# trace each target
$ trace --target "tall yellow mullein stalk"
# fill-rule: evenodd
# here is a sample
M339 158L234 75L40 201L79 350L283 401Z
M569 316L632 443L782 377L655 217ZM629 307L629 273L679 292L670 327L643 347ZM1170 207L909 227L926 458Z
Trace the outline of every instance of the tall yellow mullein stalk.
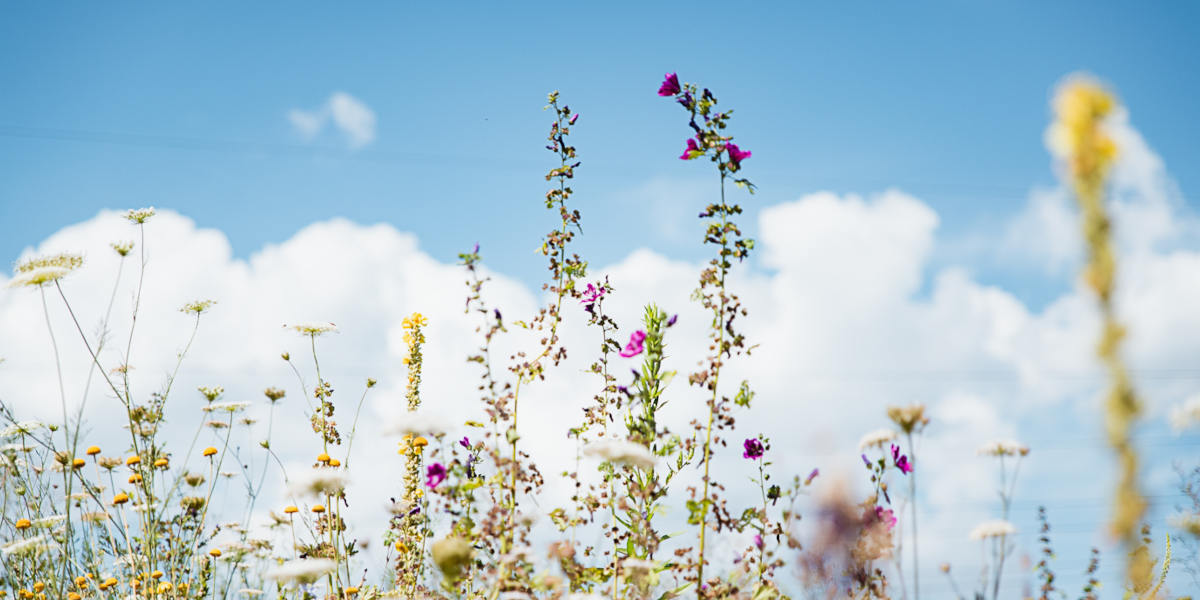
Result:
M397 545L399 583L403 589L415 590L420 569L423 540L421 529L424 511L413 514L412 509L420 504L423 494L421 486L422 453L428 442L424 437L407 435L401 441L400 453L405 456L404 488L403 505L407 513L402 517L403 525ZM403 361L408 367L406 398L409 412L416 411L420 404L419 391L423 358L422 349L425 339L422 329L428 322L421 313L413 313L402 321L407 354Z
M1084 272L1085 280L1098 298L1102 321L1102 332L1097 351L1111 379L1105 406L1105 422L1109 441L1118 456L1119 470L1111 527L1114 533L1131 549L1137 545L1138 525L1146 510L1147 503L1138 485L1139 458L1130 435L1141 408L1119 351L1126 331L1116 319L1113 302L1116 260L1112 242L1112 224L1104 203L1104 183L1117 154L1116 142L1103 130L1102 123L1116 105L1116 98L1091 78L1073 76L1060 86L1053 104L1056 119L1051 127L1048 140L1051 151L1062 161L1082 212L1083 228L1088 260ZM1131 554L1127 566L1127 577L1132 578L1143 569L1137 563L1139 554Z

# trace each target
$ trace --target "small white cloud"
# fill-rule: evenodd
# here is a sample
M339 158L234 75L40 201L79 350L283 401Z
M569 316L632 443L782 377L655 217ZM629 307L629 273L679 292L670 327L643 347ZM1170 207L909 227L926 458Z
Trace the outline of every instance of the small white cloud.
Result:
M377 118L375 112L363 102L347 93L339 91L332 94L327 101L314 110L291 109L287 116L294 128L306 139L313 139L324 129L327 123L331 123L346 139L351 148L360 148L370 143L375 139Z

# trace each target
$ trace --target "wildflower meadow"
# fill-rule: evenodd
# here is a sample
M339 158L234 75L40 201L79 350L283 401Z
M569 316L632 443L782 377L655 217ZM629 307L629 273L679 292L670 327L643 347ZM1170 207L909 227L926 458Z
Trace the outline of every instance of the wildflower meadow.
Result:
M1126 151L1111 123L1126 112L1112 85L1078 72L1053 83L1044 155L1074 202L1071 243L1082 253L1078 310L1087 312L1088 345L1070 357L1099 369L1102 399L1086 406L1104 431L1062 430L1062 436L1101 435L1108 454L1066 456L1021 436L930 438L963 425L956 412L917 396L869 412L831 391L801 425L774 407L802 396L791 387L761 389L756 364L768 356L797 387L808 376L785 367L810 339L766 337L788 312L755 323L773 291L748 265L764 251L777 266L790 259L753 238L747 225L759 197L754 168L764 155L738 128L744 112L699 73L671 72L636 88L657 102L652 122L679 141L660 161L685 164L707 183L679 226L704 254L702 262L673 265L675 294L648 297L639 271L604 271L588 262L589 217L609 209L588 197L589 150L579 139L595 106L582 106L566 90L548 92L542 113L544 170L527 173L545 192L508 209L546 232L519 242L544 275L540 292L528 298L514 293L515 283L488 267L489 247L456 227L461 248L452 271L438 271L422 258L393 263L414 250L377 227L351 230L374 262L296 272L288 294L271 274L288 250L279 246L224 276L206 265L182 271L172 263L186 255L229 254L203 234L188 248L167 249L184 231L178 213L145 206L107 214L104 228L67 229L52 244L16 256L0 304L38 319L2 317L7 377L41 376L29 398L0 387L0 597L27 599L325 599L428 598L500 600L879 598L1187 598L1200 530L1200 489L1184 462L1170 519L1153 512L1145 475L1157 459L1139 445L1138 427L1168 416L1150 412L1126 357L1130 330L1119 300L1122 286L1140 276L1116 249L1128 213L1113 209L1114 165ZM1039 461L1066 463L1104 483L1096 543L1062 553L1055 523L1080 517L1041 505L1051 489L1021 485ZM301 295L325 298L362 294L405 313L397 323L292 310ZM797 455L799 432L820 429L822 419L855 427L858 444ZM946 532L945 504L961 493L983 498L975 525ZM1200 410L1193 401L1168 415L1183 432L1200 423ZM853 319L862 308L849 301L825 307L822 319ZM259 293L222 297L223 276L244 282ZM263 306L250 321L229 321L222 312L236 306ZM950 454L972 467L947 479L936 472ZM336 221L304 234L320 240L353 226ZM871 353L872 330L864 326L849 343ZM351 273L368 274L370 289L346 289ZM804 229L773 234L795 242L802 253ZM803 311L802 301L781 292L776 301ZM380 274L407 268L402 285ZM22 372L31 360L51 367Z

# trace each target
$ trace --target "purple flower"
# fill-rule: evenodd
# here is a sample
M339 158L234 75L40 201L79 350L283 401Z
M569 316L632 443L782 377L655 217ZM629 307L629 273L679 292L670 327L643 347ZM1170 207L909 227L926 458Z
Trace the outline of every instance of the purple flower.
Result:
M674 314L676 315L671 316L667 322L667 326L669 327L674 326L677 321L678 317L678 314Z
M690 91L685 91L677 100L677 102L686 108L690 110L692 109L694 102L694 97Z
M576 114L572 115L568 122L569 125L574 125L577 120L579 117L579 113L574 113Z
M695 138L689 138L687 141L687 146L683 154L679 158L682 160L690 160L695 157L693 153L700 153L701 150Z
M754 537L754 544L756 548L760 549L760 550L764 548L764 542L761 534L756 534Z
M427 467L426 472L427 478L426 485L431 489L435 488L447 478L447 470L441 463L435 462Z
M478 254L480 247L479 243L477 241L474 245L473 249L472 254Z
M643 352L644 347L643 343L646 337L646 333L640 329L631 334L629 342L619 354L623 357L627 358L635 356Z
M471 444L468 437L464 436L459 442L460 445L464 448L469 450L471 446Z
M871 468L871 463L867 457L864 452L861 456L863 462L866 467Z
M761 458L765 452L765 448L762 442L756 438L748 438L743 442L744 450L743 457L752 460Z
M584 310L595 317L595 304L606 294L606 289L602 286L598 287L590 283L587 286L586 291L582 294L581 301L584 305Z
M676 73L672 72L665 75L664 80L658 91L659 96L664 97L673 96L681 91L681 87Z
M735 166L740 166L740 162L751 157L752 153L751 151L742 151L736 144L730 143L726 145L726 150L728 151L730 160Z
M891 453L895 466L901 470L905 474L910 473L913 469L907 456L900 454L900 448L895 444L891 444Z
M819 469L814 468L807 477L805 481L805 485L809 485L819 474Z

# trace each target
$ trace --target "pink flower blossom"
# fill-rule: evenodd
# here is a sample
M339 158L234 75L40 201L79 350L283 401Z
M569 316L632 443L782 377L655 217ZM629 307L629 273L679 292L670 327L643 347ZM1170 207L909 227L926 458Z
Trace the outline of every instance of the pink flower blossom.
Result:
M682 160L690 160L700 155L702 152L695 138L689 138L687 141L687 146L683 154L678 157Z
M762 442L756 438L747 438L744 442L744 452L743 457L749 459L759 459L765 454L765 448Z
M427 477L426 485L431 489L435 488L443 482L447 477L447 470L441 463L435 462L427 467L426 473Z
M658 95L664 97L673 96L677 94L682 90L676 73L672 72L665 75L665 78L658 91Z
M742 151L736 144L730 143L726 145L726 150L728 151L730 160L735 166L740 166L740 162L752 156L752 151Z
M646 333L640 329L631 334L629 342L619 354L623 357L627 358L635 356L643 352L644 347L643 343L646 337Z
M902 473L907 474L912 472L913 468L907 456L900 454L899 446L892 444L891 447L891 452L894 464Z
M887 526L889 530L893 529L897 523L897 519L891 509L885 509L881 506L875 506L875 515L878 520L884 522Z

